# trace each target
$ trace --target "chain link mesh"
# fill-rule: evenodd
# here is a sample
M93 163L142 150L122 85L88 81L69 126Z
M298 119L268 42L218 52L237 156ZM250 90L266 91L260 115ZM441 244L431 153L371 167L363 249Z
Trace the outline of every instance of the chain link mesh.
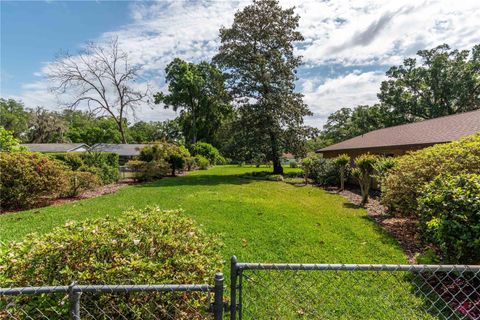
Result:
M9 289L2 289L0 296L0 319L111 319L211 319L212 315L209 310L210 304L213 298L213 288L207 285L195 285L137 286L133 285L125 286L118 285L108 286L97 285L95 286L83 286L29 287ZM72 300L76 294L79 295L77 310L73 312L78 314L77 318L71 313L76 304ZM18 291L13 296L11 291Z
M293 319L297 318L312 319L480 319L480 266L454 266L450 267L430 266L410 266L310 265L306 271L303 265L264 265L240 264L238 269L240 290L238 289L239 319Z

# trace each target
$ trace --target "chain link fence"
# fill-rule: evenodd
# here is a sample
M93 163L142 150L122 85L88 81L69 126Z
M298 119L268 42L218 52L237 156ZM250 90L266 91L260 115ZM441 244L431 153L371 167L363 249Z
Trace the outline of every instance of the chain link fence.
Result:
M230 309L231 319L409 319L480 319L480 266L432 266L410 265L351 265L329 264L265 264L237 263L233 258L232 263L231 285L232 301Z
M0 288L0 319L123 319L223 319L223 274L219 273L215 277L215 286L205 284L197 285L193 284L189 285L78 285L74 283L68 286L55 286L4 288Z

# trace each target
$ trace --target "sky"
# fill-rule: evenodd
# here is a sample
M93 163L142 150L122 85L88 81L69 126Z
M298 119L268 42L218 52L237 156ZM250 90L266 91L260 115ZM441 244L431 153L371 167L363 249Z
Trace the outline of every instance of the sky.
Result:
M192 1L168 0L156 2L102 1L5 1L0 2L1 18L0 97L22 100L27 107L42 106L52 110L59 109L57 97L48 90L49 84L43 76L49 65L61 51L76 53L89 41L99 42L118 37L121 48L128 53L131 62L142 67L144 85L148 83L153 90L166 90L164 68L175 56L193 62L211 59L217 51L219 43L218 33L219 27L232 25L234 13L250 3L250 1ZM304 64L299 69L296 90L304 94L304 98L314 115L305 119L306 124L321 128L329 114L341 108L376 103L378 90L388 68L402 63L403 59L414 56L418 50L429 49L445 43L456 49L470 49L476 44L480 44L480 0L404 1L335 0L329 1L279 1L284 8L295 6L295 12L300 15L300 31L306 40L296 45L296 52L303 57ZM132 120L157 121L175 117L175 113L160 106L154 107L143 106Z

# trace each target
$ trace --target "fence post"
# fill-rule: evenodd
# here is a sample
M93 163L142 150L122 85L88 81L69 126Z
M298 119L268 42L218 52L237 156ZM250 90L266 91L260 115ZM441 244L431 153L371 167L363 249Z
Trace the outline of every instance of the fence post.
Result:
M237 260L236 256L232 256L231 259L230 281L230 318L231 320L235 320L236 318L237 304L236 298L237 284Z
M80 300L81 292L75 292L74 289L76 282L73 282L69 287L69 292L70 308L69 313L70 311L70 316L72 320L80 320Z
M223 301L224 285L224 277L223 273L219 272L215 274L214 299L214 319L217 320L222 320L223 316L223 311L224 305Z

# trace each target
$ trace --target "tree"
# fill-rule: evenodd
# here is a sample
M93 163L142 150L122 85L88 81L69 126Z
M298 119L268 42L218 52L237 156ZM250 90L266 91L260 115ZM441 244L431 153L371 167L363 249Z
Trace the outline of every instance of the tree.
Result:
M115 122L111 117L96 117L94 113L77 110L72 110L68 109L63 111L62 115L64 120L68 123L68 129L65 135L68 140L72 142L85 143L89 145L93 145L97 143L119 143L123 140Z
M224 77L220 71L213 65L204 61L197 64L187 62L179 58L175 58L165 69L168 86L169 94L165 94L161 92L155 93L155 104L164 103L166 109L170 107L175 111L180 110L181 114L178 121L182 124L184 134L188 142L195 143L200 140L212 143L215 135L224 119L231 113L230 98L224 86Z
M183 141L183 136L180 125L178 119L173 120L168 120L161 122L147 122L141 121L137 122L129 128L129 133L133 142L136 143L144 143L158 141L165 141L173 143L178 143Z
M49 68L47 73L48 79L54 83L51 89L59 95L68 93L69 99L68 106L74 108L85 104L90 111L111 117L115 121L121 136L121 143L127 143L126 128L126 117L129 112L134 113L135 109L142 103L149 94L148 88L144 91L137 90L133 83L139 79L140 68L129 63L127 54L119 49L118 39L114 39L104 44L89 43L84 51L80 52L76 55L65 54L59 57Z
M25 140L31 143L58 143L67 141L65 135L68 127L67 124L59 113L53 111L49 111L41 107L37 107L36 109L30 111L27 134Z
M235 14L234 21L230 28L221 27L220 32L221 45L218 54L214 57L214 61L228 76L228 86L240 110L239 114L244 127L254 134L256 138L252 147L261 151L268 149L268 159L273 162L273 171L277 174L284 173L280 160L282 152L288 152L297 153L297 148L302 147L305 138L310 132L303 124L303 117L312 114L303 102L303 95L295 91L296 70L301 63L301 57L294 55L294 43L303 40L301 33L297 31L299 23L299 16L294 14L294 8L282 9L276 0L258 0Z
M371 184L372 176L378 157L374 155L368 154L363 154L358 157L354 160L355 167L352 171L352 175L358 180L361 190L362 198L361 204L364 205L367 203Z
M11 152L22 151L26 151L26 148L20 145L20 142L14 136L12 131L7 130L2 126L0 126L0 152Z
M445 44L430 50L422 50L417 53L420 58L420 63L414 58L405 59L403 65L391 67L387 72L388 80L382 82L378 96L381 102L387 106L393 117L390 125L394 125L412 122L479 109L480 105L480 44L472 48L471 53L467 50L462 51L452 50Z
M345 178L347 167L350 162L350 157L346 154L342 154L335 158L335 164L338 166L340 174L340 191L343 191L344 189Z
M12 99L5 100L0 98L0 126L9 131L12 131L15 138L20 139L24 138L26 132L28 127L29 113L25 108L23 103Z

